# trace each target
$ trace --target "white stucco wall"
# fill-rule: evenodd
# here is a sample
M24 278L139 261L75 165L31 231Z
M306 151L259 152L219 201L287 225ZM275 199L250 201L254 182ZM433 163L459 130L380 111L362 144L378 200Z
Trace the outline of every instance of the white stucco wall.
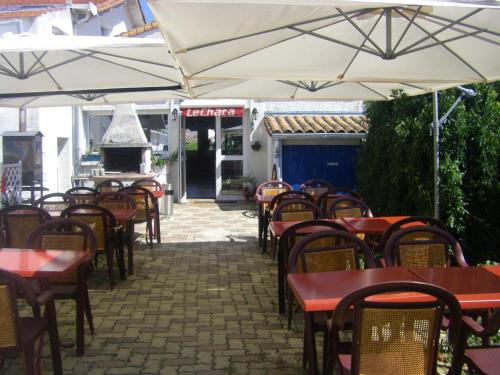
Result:
M90 19L83 23L75 25L75 35L104 36L117 36L121 33L129 30L134 27L125 6L121 6L109 10L99 15L91 17Z
M56 107L52 108L42 108L38 109L38 116L39 130L44 134L42 149L43 147L43 159L44 181L44 186L50 190L50 192L64 191L71 187L71 179L65 184L58 186L58 175L60 166L58 162L58 138L68 138L69 145L69 156L68 165L64 166L70 169L70 175L72 171L71 148L72 150L72 122L73 116L72 111L72 107Z
M19 121L19 114L17 109L3 108L0 111L0 136L7 131L18 131ZM3 137L0 137L0 162L4 161L3 160Z

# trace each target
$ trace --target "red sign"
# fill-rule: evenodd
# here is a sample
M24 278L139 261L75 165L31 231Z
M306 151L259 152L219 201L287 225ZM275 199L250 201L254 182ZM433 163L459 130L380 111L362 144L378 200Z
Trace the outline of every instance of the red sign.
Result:
M244 109L242 107L238 108L224 108L182 108L182 116L187 117L242 117Z

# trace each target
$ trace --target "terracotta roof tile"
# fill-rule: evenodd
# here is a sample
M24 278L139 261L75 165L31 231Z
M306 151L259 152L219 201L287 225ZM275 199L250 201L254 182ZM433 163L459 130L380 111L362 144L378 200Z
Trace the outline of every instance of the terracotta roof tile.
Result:
M338 116L328 115L302 116L304 115L286 116L273 116L269 115L264 117L264 123L268 134L297 133L368 133L369 127L366 116L360 115Z
M148 32L155 29L158 29L158 24L155 20L153 22L143 25L122 33L119 35L122 37L134 37L141 34Z
M48 9L44 10L34 10L26 11L4 12L0 12L0 19L24 18L32 17L36 17L48 12L58 10L56 9Z

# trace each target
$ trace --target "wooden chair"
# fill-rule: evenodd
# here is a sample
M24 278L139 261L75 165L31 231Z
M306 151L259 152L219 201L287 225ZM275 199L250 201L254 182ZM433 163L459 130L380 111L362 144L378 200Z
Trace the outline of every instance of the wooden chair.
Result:
M444 231L448 230L445 224L438 219L430 216L419 215L421 216L414 216L402 219L392 224L385 230L383 234L380 238L374 245L374 250L378 253L383 253L385 245L393 233L403 228L409 224L415 223L420 225L424 225L438 228Z
M95 189L87 187L75 187L66 191L65 194L70 195L73 200L74 204L94 204L99 194L99 192Z
M273 221L298 222L319 219L321 216L319 208L316 204L308 200L300 199L287 199L278 205L273 212L271 219ZM270 240L272 257L274 258L276 253L276 239L271 232Z
M352 190L344 188L334 188L327 191L320 195L317 199L317 205L321 208L323 216L327 218L327 213L328 209L331 205L332 202L336 199L346 197L353 197L358 199L363 200L361 196L356 192Z
M25 374L30 375L41 373L40 365L41 361L41 343L37 354L35 351L35 344L37 340L43 341L44 332L49 332L53 374L62 374L62 369L54 301L54 292L46 290L37 295L29 281L15 274L0 269L0 353L15 350L20 351ZM20 295L33 310L33 316L20 316L18 300ZM38 314L44 306L44 315Z
M58 218L42 224L29 234L26 247L34 249L71 250L89 252L85 262L80 265L78 269L73 272L69 275L64 277L54 277L49 279L50 285L50 289L54 292L56 300L62 300L71 299L76 302L76 324L77 350L78 354L83 354L83 316L86 316L91 334L95 333L87 284L87 280L89 267L95 256L97 244L96 238L92 229L86 224L80 221L64 218ZM82 352L78 352L78 347L81 347Z
M122 189L118 192L126 194L132 198L135 202L136 208L136 216L133 223L146 223L146 241L152 249L153 243L153 225L155 217L159 213L151 206L154 199L154 197L150 190L147 189L140 186L130 186Z
M64 193L51 193L44 196L40 198L35 202L35 206L43 209L46 211L61 211L70 206L71 205L76 204L71 196Z
M422 226L412 226L412 227L401 229L393 233L385 245L384 254L384 261L387 267L395 266L414 267L445 267L450 266L450 250L454 255L456 264L462 267L469 267L466 262L460 245L456 239L452 237L449 233L436 227Z
M157 199L153 194L153 198L149 206L153 208L153 214L154 224L153 228L154 230L153 235L156 239L157 243L161 243L160 223L159 206L158 197ZM141 187L146 189L152 192L159 191L164 192L162 184L158 181L154 179L148 178L150 179L141 179L133 182L131 186L136 187Z
M97 200L96 205L106 208L110 210L117 209L127 210L136 208L135 200L130 196L124 193L118 192L112 192L108 193L101 193ZM133 275L133 253L134 231L134 226L133 221L129 221L126 226L118 225L117 224L118 234L122 236L123 240L127 245L128 252L127 256L128 262L128 273Z
M312 195L316 201L322 194L323 194L329 190L333 189L333 185L329 182L324 180L318 179L312 179L305 181L300 187L299 191L304 191Z
M61 218L68 218L77 220L86 224L93 230L96 238L97 244L95 256L95 264L98 265L98 256L103 253L106 257L107 271L109 280L110 290L113 290L114 280L113 266L115 252L122 278L124 277L123 262L123 250L118 242L117 233L117 224L115 218L111 212L106 208L91 204L76 204L65 209L61 214Z
M292 199L303 199L315 203L314 199L309 193L298 191L285 191L274 196L269 204L266 208L264 213L263 236L263 253L267 253L267 242L269 226L269 222L276 207L284 201Z
M13 205L0 210L0 228L5 232L5 246L11 248L24 248L27 239L30 232L43 223L51 220L50 214L44 210L40 208L27 205Z
M102 181L95 186L95 190L96 190L100 193L116 192L122 188L124 187L124 185L122 181L117 179L107 179L103 181Z
M370 248L364 241L349 233L344 230L327 230L309 234L295 244L290 253L288 267L288 273L324 272L357 270L363 268L376 268L376 263ZM329 316L323 313L315 313L313 321L313 334L319 331L324 331L324 348L329 348L329 337L327 333L327 321ZM293 292L288 288L288 319L290 325L293 315ZM306 353L308 349L304 346L304 352L303 363L305 368L306 362ZM323 351L324 362L328 360L327 350ZM305 332L304 343L306 345L306 338L310 336L308 332Z
M271 180L262 183L257 187L256 191L256 195L264 196L268 197L272 197L280 193L293 190L291 186L287 183L282 181L276 180ZM264 232L264 216L266 211L268 207L268 203L260 203L258 209L258 241L259 245L262 245L264 240L263 234Z
M439 348L440 326L445 310L450 317L449 336L449 344L454 349L449 374L459 374L463 353L460 349L459 336L462 314L458 301L449 291L434 285L421 282L387 282L369 286L355 291L343 298L338 304L333 314L333 323L329 334L331 346L325 349L330 352L330 360L324 362L324 374L331 374L333 363L338 363L342 374L371 374L376 375L399 374L436 374L437 357ZM376 301L373 296L393 292L415 292L428 295L428 299L418 302L391 302L386 299L382 302ZM344 331L346 322L352 322L352 347L351 354L338 354L338 349L340 333Z
M500 351L500 347L496 346L494 347L490 346L488 342L490 337L497 335L500 328L500 308L487 313L483 316L484 324L480 324L471 317L467 316L463 316L462 337L462 342L465 348L467 339L471 336L475 336L481 339L483 343L481 347L469 347L465 349L465 354L464 358L468 369L468 374L498 374L500 371L499 365Z
M359 199L349 196L345 196L333 200L327 210L327 217L330 218L358 217L371 217L373 216L370 209L367 204L363 201Z
M322 220L309 220L295 224L285 230L281 236L279 241L278 252L278 289L279 311L280 315L285 313L285 301L287 293L287 282L289 254L294 245L308 234L309 234L308 227L313 228L316 232L320 227L323 230L331 229L345 231L345 228L339 224ZM288 328L291 329L291 320L290 318Z

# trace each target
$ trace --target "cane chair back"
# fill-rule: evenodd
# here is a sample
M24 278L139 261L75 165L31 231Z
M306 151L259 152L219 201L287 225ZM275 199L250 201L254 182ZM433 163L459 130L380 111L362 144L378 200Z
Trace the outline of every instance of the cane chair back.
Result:
M43 209L46 211L61 211L70 206L74 204L74 201L71 196L64 193L51 193L44 196L40 198L35 202L35 206Z
M334 222L319 220L311 220L294 224L284 231L280 238L278 254L278 287L279 305L280 313L284 313L285 308L284 304L286 284L286 279L288 272L288 263L290 252L294 245L305 237L312 230L317 231L319 227L322 230L346 230L341 225Z
M27 205L17 205L13 206L7 207L0 211L0 225L5 234L5 246L12 248L24 248L29 233L39 225L47 221L51 220L50 214L44 210L40 208Z
M19 346L18 341L17 326L16 322L19 317L17 306L17 302L16 293L10 285L4 285L0 284L0 307L1 305L0 314L0 348L17 347Z
M333 185L329 182L324 180L318 179L312 179L305 181L300 187L300 191L303 191L308 193L312 195L316 201L320 196L326 192L331 189L333 189Z
M65 194L69 195L73 200L74 204L94 204L99 194L99 192L95 189L87 187L75 187L67 190Z
M342 218L353 217L357 218L362 217L371 217L372 215L371 211L367 204L363 201L359 199L353 197L345 196L333 200L328 208L327 213L327 217L332 218Z
M367 244L357 237L342 230L327 230L315 233L311 233L295 244L291 251L289 259L289 273L296 273L319 272L342 271L360 269L362 264L368 268L372 268L376 267L375 260L371 251Z
M109 240L114 234L114 229L116 226L116 221L112 213L106 208L90 204L78 204L68 208L61 213L61 217L66 218L75 219L88 225L93 230L96 237L97 243L96 252L108 252Z
M81 251L87 251L89 254L87 261L89 262L94 258L97 248L97 242L96 237L91 227L85 223L77 220L66 218L58 218L42 224L33 230L29 235L26 243L26 247L34 249L66 250ZM50 277L50 281L54 283L71 283L76 284L76 269L74 271L65 276Z
M124 193L120 192L111 192L109 193L101 193L97 200L97 205L109 209L107 210L118 209L126 210L131 209L135 209L136 205L134 199L128 195Z
M124 186L123 182L117 179L109 179L102 181L98 184L95 186L95 190L102 194L103 193L116 192L124 187Z
M346 318L354 316L352 346L351 355L339 355L338 359L343 371L353 374L372 374L376 375L397 374L435 374L442 318L445 311L449 314L450 323L449 330L449 344L454 350L450 373L456 374L462 358L459 348L459 336L461 321L461 308L456 298L449 291L431 284L416 282L388 282L369 286L356 290L341 300L334 311L333 326L331 337L334 347L339 345L339 332L343 331ZM414 292L427 295L422 302L391 302L387 299L377 301L375 296L392 292Z
M272 213L279 204L287 200L294 199L300 199L307 200L313 203L315 203L313 196L306 192L298 191L285 191L275 195L269 204L269 211Z
M300 199L291 199L283 202L278 205L272 214L272 221L286 221L290 222L312 220L318 219L320 216L320 211L318 206L308 200Z
M387 266L422 267L446 267L451 265L450 258L450 253L454 255L455 260L458 265L464 267L468 266L464 258L461 247L457 240L451 236L448 232L435 227L423 226L412 226L412 227L401 229L393 233L385 245L384 254L384 259Z
M40 339L44 332L49 332L51 340L51 350L54 373L62 373L59 346L54 340L56 332L55 320L51 319L55 313L53 304L54 296L52 292L47 290L37 294L29 281L15 274L0 269L0 356L13 350L20 351L24 368L26 374L41 373L40 365L41 357L41 345L37 354L35 350L35 342ZM34 312L33 316L21 316L19 312L19 295L26 301L20 306L30 306ZM43 317L34 311L39 311L45 306ZM35 355L39 357L35 362Z
M263 183L258 186L256 190L256 194L264 196L273 196L286 191L290 191L293 190L291 186L287 183L283 181L275 180L271 180Z
M327 191L320 195L317 199L317 204L321 209L324 216L326 217L328 209L331 205L334 200L345 197L353 197L358 199L363 200L361 196L356 192L352 190L344 188L334 188Z
M141 180L134 181L131 186L137 186L142 187L150 191L162 191L163 189L162 184L158 181L154 179L139 179Z
M127 195L134 200L137 212L136 213L135 222L144 222L152 220L152 208L153 210L152 202L154 198L150 190L144 188L140 186L131 186L121 189L119 192Z

